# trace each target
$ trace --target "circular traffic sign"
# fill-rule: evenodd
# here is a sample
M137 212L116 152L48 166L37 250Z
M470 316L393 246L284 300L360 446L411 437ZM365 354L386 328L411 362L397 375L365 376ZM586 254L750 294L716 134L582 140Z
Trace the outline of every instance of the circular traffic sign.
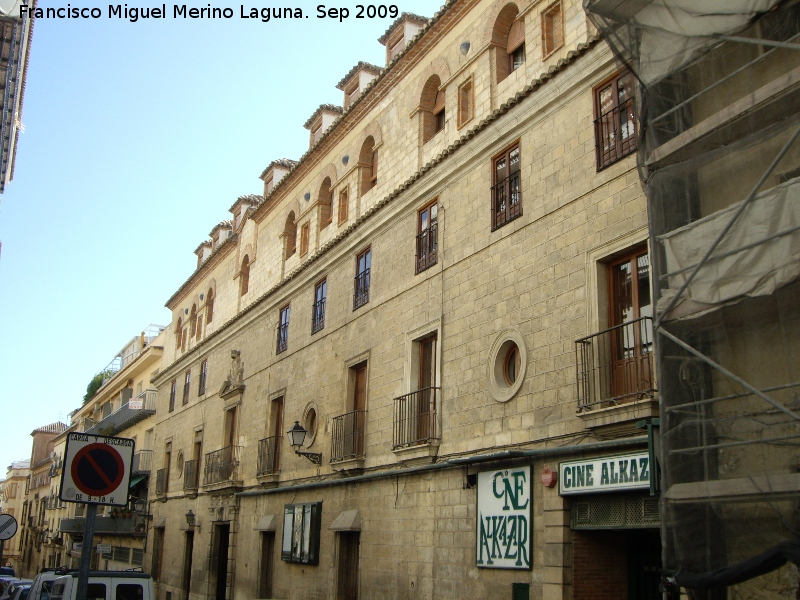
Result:
M12 515L6 514L2 514L0 517L0 540L7 540L14 536L17 531L17 521Z
M115 448L106 444L94 443L85 446L76 453L71 466L71 476L78 489L89 496L105 496L116 490L123 478L125 470L122 458Z

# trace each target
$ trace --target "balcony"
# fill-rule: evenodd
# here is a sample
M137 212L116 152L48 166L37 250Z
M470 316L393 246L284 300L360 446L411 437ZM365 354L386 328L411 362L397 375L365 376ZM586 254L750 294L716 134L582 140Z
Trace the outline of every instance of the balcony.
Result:
M288 329L289 325L288 322L279 325L277 329L276 354L279 354L286 351L288 347Z
M241 483L239 480L239 468L241 451L241 447L237 446L229 446L219 450L206 454L205 460L204 477L204 486L210 486L222 484L232 485Z
M312 330L312 334L316 333L324 328L325 322L325 307L326 299L322 298L315 303L313 307Z
M259 441L257 472L257 476L264 476L278 473L280 470L280 448L282 440L282 436L272 436Z
M332 434L331 463L353 463L352 466L357 467L362 466L356 463L362 462L365 454L365 430L367 411L362 410L348 412L332 419Z
M599 410L616 417L587 421L587 427L606 425L634 418L634 413L639 419L649 416L657 416L657 409L653 356L653 338L652 317L642 317L580 339L576 341L578 416L594 415ZM655 411L653 415L643 411L643 403ZM632 408L633 413L625 417Z
M197 460L186 460L184 463L183 475L184 473L184 483L183 487L184 491L195 491L198 489L199 479L199 465Z
M355 310L369 302L370 274L370 269L368 268L356 274L354 281L354 297L353 310Z
M114 435L155 413L156 399L156 390L148 389L137 396L131 399L117 410L105 417L86 431L86 433L100 435Z
M437 455L439 442L441 437L438 421L438 405L441 398L441 388L433 387L428 387L394 399L393 440L393 451L403 463L416 462L431 462L432 457Z
M144 536L146 527L146 516L136 513L129 514L129 516L96 516L94 531L95 535L105 535ZM59 532L80 535L84 534L85 518L81 517L76 518L64 518L60 520Z
M152 460L152 450L140 450L133 455L132 465L131 470L133 474L140 473L138 474L150 473Z
M159 469L156 474L156 495L161 496L165 495L167 491L167 469Z

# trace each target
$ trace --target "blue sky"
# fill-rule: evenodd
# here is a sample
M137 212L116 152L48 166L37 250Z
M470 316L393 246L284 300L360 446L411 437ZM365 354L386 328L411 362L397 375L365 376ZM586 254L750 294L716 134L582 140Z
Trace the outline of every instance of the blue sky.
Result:
M171 316L163 304L196 267L193 251L217 222L229 217L227 210L239 195L262 192L259 174L272 159L300 157L308 147L308 132L301 126L321 103L342 104L342 93L334 86L360 59L384 66L384 47L377 42L393 19L354 19L356 3L329 5L351 7L347 21L315 18L317 4L297 2L310 19L261 21L239 19L239 4L212 4L234 7L235 17L229 20L141 20L137 23L107 18L108 4L69 2L72 6L102 6L102 19L38 19L34 30L22 118L25 129L19 140L15 173L0 200L0 402L4 425L0 443L0 477L11 462L30 457L31 430L62 419L80 405L88 383L134 335L151 323L168 324ZM431 17L441 4L427 0L403 0L398 9ZM69 0L42 0L38 7L65 7Z

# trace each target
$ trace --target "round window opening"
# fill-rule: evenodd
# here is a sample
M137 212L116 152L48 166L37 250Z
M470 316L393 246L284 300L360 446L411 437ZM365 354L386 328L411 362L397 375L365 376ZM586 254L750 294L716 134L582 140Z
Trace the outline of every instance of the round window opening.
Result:
M489 393L496 401L505 402L514 397L521 387L525 376L527 361L527 352L522 334L513 328L501 333L495 340L489 353L488 372Z
M303 426L307 433L306 436L305 447L311 446L316 438L317 430L317 411L315 406L309 405L304 412L303 421Z

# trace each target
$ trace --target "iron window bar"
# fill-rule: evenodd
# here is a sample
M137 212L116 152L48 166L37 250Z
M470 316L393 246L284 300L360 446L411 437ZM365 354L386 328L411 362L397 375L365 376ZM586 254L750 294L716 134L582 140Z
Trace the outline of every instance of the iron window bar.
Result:
M287 350L288 346L288 333L289 323L283 323L278 325L277 331L276 354L279 354Z
M428 227L418 234L416 238L417 246L417 251L415 265L415 275L429 268L437 263L438 231L438 223L435 221Z
M353 309L355 310L369 302L370 274L370 269L368 268L356 275L354 279L354 298Z
M312 334L316 333L324 328L325 322L325 303L326 299L322 298L315 303L312 309L313 318L312 319Z
M429 443L440 438L437 415L437 402L440 396L441 388L435 387L428 387L407 394L394 399L393 449L404 447Z
M279 464L281 436L273 436L259 440L257 474L259 476L271 474L279 472Z
M184 461L184 481L183 490L194 490L198 489L198 482L199 478L198 467L198 461L194 459Z
M334 417L332 423L331 462L362 458L364 454L365 429L367 410L356 410Z
M520 171L515 171L505 178L495 184L492 188L492 231L513 220L522 215L520 187Z
M213 452L207 453L205 458L204 479L204 485L211 485L237 479L240 450L240 446L228 446Z
M634 98L631 97L600 116L594 121L595 129L595 140L597 155L597 169L600 170L607 167L636 151L638 130L634 106Z

